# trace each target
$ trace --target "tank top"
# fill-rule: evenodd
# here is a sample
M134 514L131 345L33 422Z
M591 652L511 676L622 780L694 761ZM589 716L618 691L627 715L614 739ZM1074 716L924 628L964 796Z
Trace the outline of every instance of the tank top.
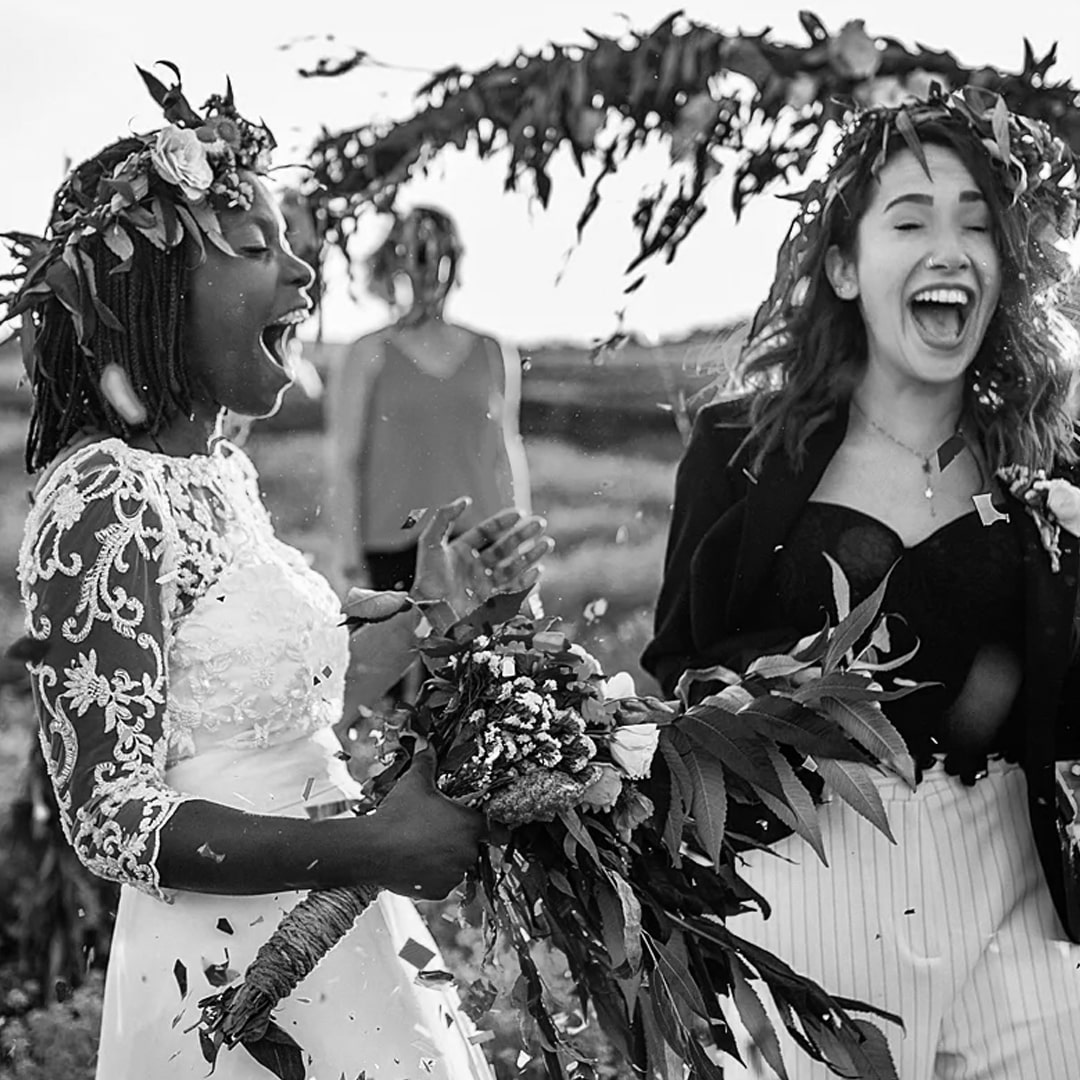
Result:
M1011 666L1018 672L1023 650L1023 554L1017 530L1003 521L985 527L975 511L948 522L917 544L906 547L892 528L859 510L838 504L809 502L776 557L774 572L760 599L755 628L788 628L796 637L819 631L827 618L836 625L830 569L821 552L828 552L842 567L850 583L852 607L870 594L893 567L880 613L889 615L890 655L899 658L914 648L916 653L901 668L880 674L880 681L891 689L897 678L932 684L882 706L920 766L927 767L942 753L949 770L967 778L984 768L987 751L1013 757L1019 746L1017 726L1008 719L1019 690L1017 682L1001 678L1002 669ZM957 699L981 690L979 713L997 715L998 730L988 744L974 752L969 740L956 737Z
M496 402L495 349L477 334L462 361L450 376L441 377L425 372L388 337L383 344L383 365L374 380L365 420L363 465L360 478L361 541L367 551L398 551L416 543L418 527L401 528L411 510L438 506L466 494L474 501L454 525L458 533L498 511L506 501L499 488L498 477L504 450L503 418Z

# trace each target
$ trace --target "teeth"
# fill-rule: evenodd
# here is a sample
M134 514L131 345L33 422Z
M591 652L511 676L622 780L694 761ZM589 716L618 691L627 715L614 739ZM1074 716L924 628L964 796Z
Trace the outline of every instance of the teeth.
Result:
M307 308L297 308L292 311L287 313L276 320L271 325L294 325L299 324L306 320L309 313Z
M912 299L916 302L924 302L946 304L966 305L968 298L967 293L959 289L934 288L921 290Z

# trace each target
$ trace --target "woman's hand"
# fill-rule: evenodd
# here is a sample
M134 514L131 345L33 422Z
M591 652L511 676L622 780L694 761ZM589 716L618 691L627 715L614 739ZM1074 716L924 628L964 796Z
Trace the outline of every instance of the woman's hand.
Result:
M453 524L471 501L464 497L435 510L419 537L416 576L412 592L420 600L446 600L460 615L496 592L521 591L532 587L539 580L541 560L554 548L554 542L545 535L546 521L535 515L526 515L516 508L503 510L468 530L453 541L447 540Z
M387 846L384 871L379 882L383 887L414 899L442 899L459 883L478 858L479 845L486 831L484 816L443 796L434 785L436 761L434 750L427 748L417 753L409 770L404 774L371 817Z
M1030 487L1034 490L1045 493L1046 509L1066 531L1075 536L1080 537L1080 488L1061 478L1035 480Z

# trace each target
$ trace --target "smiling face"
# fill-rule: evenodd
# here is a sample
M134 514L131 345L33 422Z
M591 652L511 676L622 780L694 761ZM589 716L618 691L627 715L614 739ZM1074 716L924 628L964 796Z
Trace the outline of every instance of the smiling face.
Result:
M952 150L932 144L924 146L931 177L908 148L896 153L880 172L874 195L858 224L853 253L830 249L826 262L829 279L841 300L857 300L866 330L868 364L894 385L959 383L977 354L998 302L1001 286L1000 257L994 240L990 209L967 168Z
M296 325L306 317L311 305L306 291L313 279L312 268L294 255L286 242L282 215L263 183L250 173L245 176L256 192L251 210L227 210L218 215L224 236L236 254L230 257L207 241L205 260L191 272L185 324L185 355L193 391L199 403L255 417L273 414L292 378L287 369L287 349Z

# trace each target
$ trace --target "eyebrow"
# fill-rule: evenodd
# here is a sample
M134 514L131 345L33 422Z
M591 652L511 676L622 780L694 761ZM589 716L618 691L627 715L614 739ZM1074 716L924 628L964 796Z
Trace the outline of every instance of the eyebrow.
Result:
M907 193L898 196L890 201L883 210L887 212L898 204L909 203L932 206L934 202L933 195L921 193ZM964 203L986 202L984 195L979 190L965 190L960 193L959 202Z

